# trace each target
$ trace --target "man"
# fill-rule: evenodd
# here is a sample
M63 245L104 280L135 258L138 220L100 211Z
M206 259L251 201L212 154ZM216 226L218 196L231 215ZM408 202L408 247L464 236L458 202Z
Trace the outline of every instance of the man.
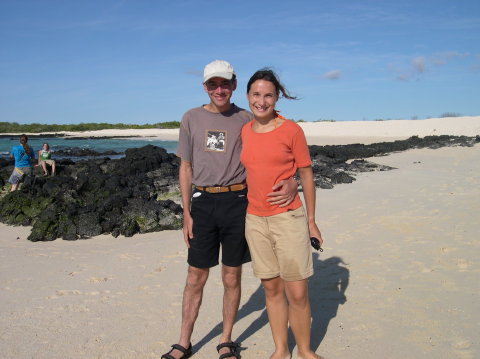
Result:
M217 349L221 358L239 358L238 345L232 341L232 332L241 296L241 280L242 264L250 261L250 256L244 234L245 214L247 206L245 176L245 170L240 162L241 143L240 134L242 126L252 119L251 114L231 103L231 97L237 85L235 72L227 61L215 60L204 68L203 86L210 99L208 104L187 111L182 119L177 154L181 159L179 178L184 218L183 230L184 240L188 248L188 269L186 283L183 295L181 331L179 341L161 358L172 359L189 358L192 354L191 336L202 300L204 287L209 275L209 268L218 265L220 246L222 250L222 279L224 287L223 310L223 328ZM272 190L270 202L275 205L286 205L292 201L297 190L296 180L281 181Z

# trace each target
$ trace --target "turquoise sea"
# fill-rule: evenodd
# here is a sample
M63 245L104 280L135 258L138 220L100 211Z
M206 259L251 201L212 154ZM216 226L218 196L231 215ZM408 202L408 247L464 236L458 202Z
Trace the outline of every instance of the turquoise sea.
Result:
M149 144L164 148L171 153L175 153L177 144L177 141L164 141L145 138L139 138L91 139L71 139L51 137L52 138L38 138L30 137L28 143L36 152L42 148L43 143L48 143L55 156L55 151L72 149L72 148L93 150L97 152L113 151L122 153L129 148L138 148ZM20 143L17 136L9 138L0 138L0 157L6 158L9 154L11 147ZM88 157L74 158L68 157L73 160L84 159ZM107 156L111 158L118 158L124 155L117 156ZM57 158L60 159L59 155Z

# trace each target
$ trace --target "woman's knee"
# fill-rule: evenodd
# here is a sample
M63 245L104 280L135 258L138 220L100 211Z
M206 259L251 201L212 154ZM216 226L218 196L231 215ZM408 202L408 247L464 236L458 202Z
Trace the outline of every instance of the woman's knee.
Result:
M262 284L265 292L265 296L268 297L285 296L285 289L283 281L280 277L276 277L276 278L262 280Z
M286 292L290 305L294 305L303 307L309 304L308 289L306 281L299 281L295 282L287 282L286 287Z

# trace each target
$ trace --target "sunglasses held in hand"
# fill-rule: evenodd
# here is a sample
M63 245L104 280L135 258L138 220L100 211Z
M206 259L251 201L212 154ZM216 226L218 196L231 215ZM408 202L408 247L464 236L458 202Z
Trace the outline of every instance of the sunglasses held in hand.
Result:
M316 250L323 252L323 249L321 247L319 239L318 239L315 237L310 237L311 246Z

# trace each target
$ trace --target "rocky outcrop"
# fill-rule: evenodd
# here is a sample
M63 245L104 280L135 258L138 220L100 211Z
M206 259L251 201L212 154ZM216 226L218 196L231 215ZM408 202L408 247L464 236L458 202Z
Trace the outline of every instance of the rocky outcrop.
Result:
M43 177L39 168L35 169L36 175L26 179L21 189L14 193L4 193L0 201L0 221L11 225L32 225L32 232L28 238L32 241L46 241L58 238L73 240L95 236L104 233L129 236L140 233L182 228L182 207L171 199L178 196L178 173L179 161L177 157L156 146L149 145L141 148L126 150L124 158L113 160L106 158L73 162L67 159L57 161L57 175L53 177ZM414 148L437 148L447 146L472 146L480 141L480 137L431 136L423 138L413 137L407 140L366 145L358 144L335 146L310 146L316 185L322 188L330 188L339 183L351 183L358 172L391 170L391 167L379 165L364 159ZM0 186L5 184L13 168L12 161L0 159Z
M64 158L73 157L105 157L112 156L121 155L124 153L109 150L109 151L100 152L90 149L84 148L80 148L70 147L65 149L55 150L55 157L60 157Z
M380 165L364 160L366 158L382 156L395 152L418 148L431 148L433 149L448 146L472 146L477 143L480 143L480 136L473 137L461 136L429 136L422 138L415 136L406 140L402 140L391 142L384 142L367 145L361 144L357 144L326 146L309 146L311 156L315 182L317 187L328 189L333 188L335 184L344 183L350 183L355 181L355 175L362 172L380 171L391 170L391 167Z
M124 158L116 160L107 159L60 163L57 170L57 176L45 177L39 175L28 177L20 190L14 193L9 193L0 200L0 221L8 224L21 225L32 225L32 232L28 239L32 241L46 241L61 238L68 240L86 238L104 233L111 233L115 236L121 235L130 236L136 233L141 233L181 228L181 206L170 199L164 199L172 192L178 192L178 184L177 177L179 162L175 155L167 153L164 149L150 145L139 149L128 149ZM2 179L8 176L13 167L7 166L0 171Z

